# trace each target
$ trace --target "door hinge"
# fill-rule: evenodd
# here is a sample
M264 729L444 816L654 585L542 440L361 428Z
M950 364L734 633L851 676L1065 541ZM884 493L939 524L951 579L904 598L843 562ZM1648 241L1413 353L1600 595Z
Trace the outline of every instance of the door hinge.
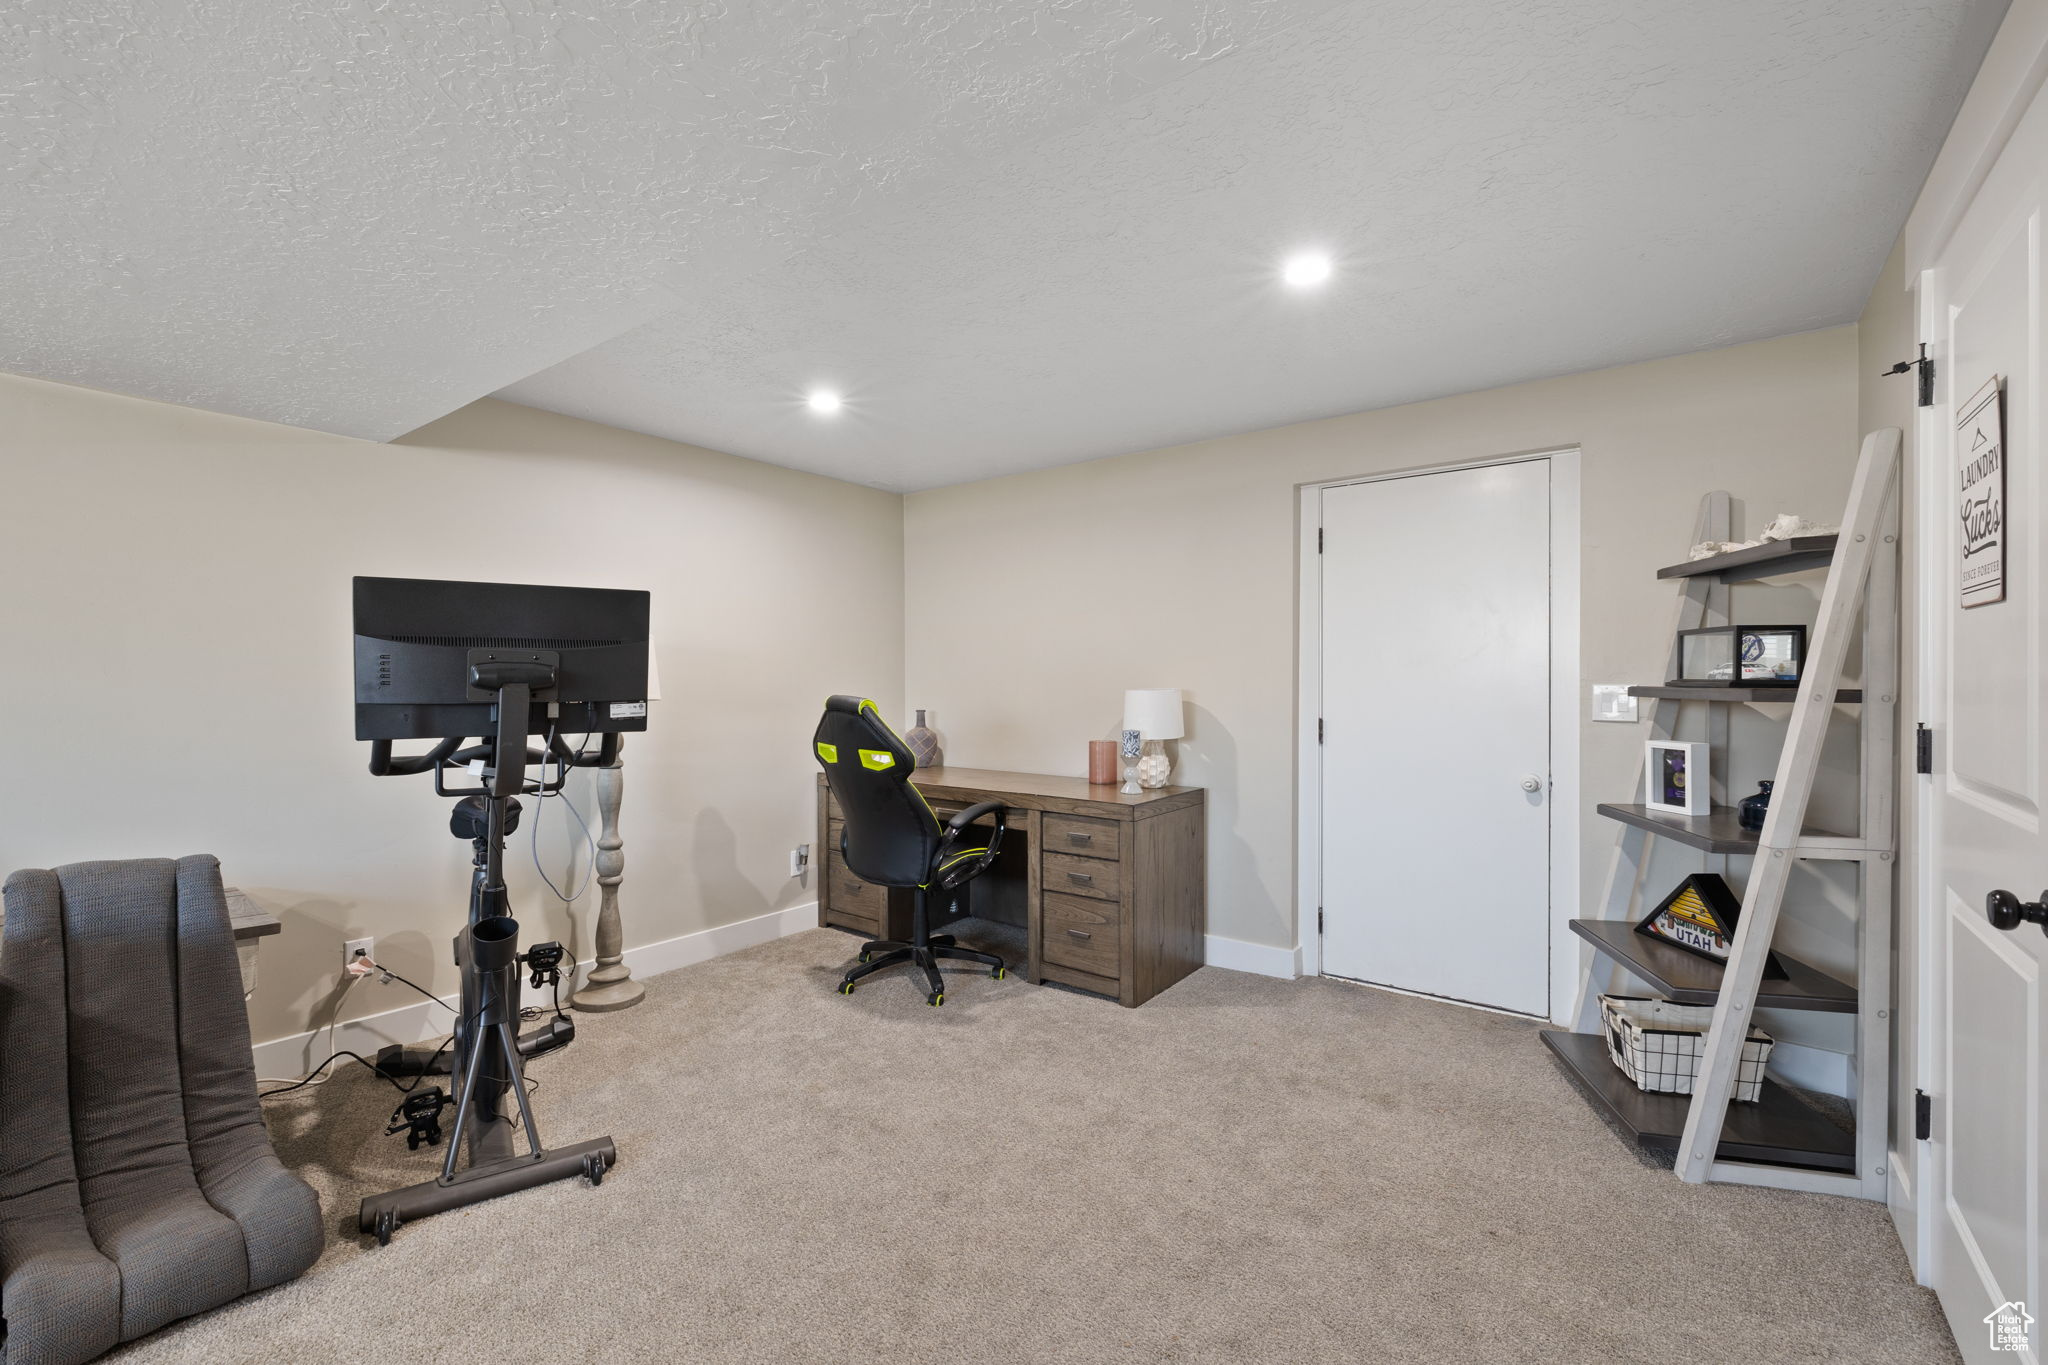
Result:
M1324 547L1324 528L1318 527L1318 554L1323 553Z
M1317 928L1320 935L1324 930L1324 908L1320 906L1318 907Z
M1917 405L1921 407L1933 406L1934 400L1935 361L1927 354L1927 345L1921 342L1917 359L1898 362L1882 374L1888 376L1902 374L1918 368L1918 394Z
M1917 1140L1930 1140L1932 1128L1931 1110L1932 1106L1931 1097L1921 1090L1915 1089L1915 1136Z
M1933 770L1932 731L1923 723L1916 723L1915 746L1915 771L1919 774L1931 774Z
M1318 744L1324 743L1324 719L1319 716L1317 724Z

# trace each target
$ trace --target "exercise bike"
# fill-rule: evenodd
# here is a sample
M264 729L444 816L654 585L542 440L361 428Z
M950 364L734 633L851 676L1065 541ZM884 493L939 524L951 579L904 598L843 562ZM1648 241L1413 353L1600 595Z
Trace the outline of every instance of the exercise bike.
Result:
M385 1245L403 1222L579 1174L597 1186L618 1157L610 1136L550 1149L543 1144L523 1082L523 1060L563 1046L574 1037L574 1023L559 1013L522 1038L515 1031L520 1015L520 977L530 960L541 970L557 970L558 951L542 967L538 957L519 953L517 921L509 915L503 861L506 838L518 827L519 795L543 797L563 790L570 768L608 766L617 760L619 736L607 732L595 754L578 754L552 733L544 749L528 748L527 726L533 691L554 684L554 668L544 654L471 660L468 685L495 698L497 734L473 745L466 738L444 739L424 755L394 756L391 740L373 740L369 771L377 776L433 773L436 793L456 800L450 832L473 843L473 867L467 921L453 943L460 974L460 998L451 1049L419 1050L393 1046L378 1054L378 1069L390 1076L445 1071L457 1079L452 1100L456 1113L438 1178L365 1198L359 1208L358 1227ZM438 1105L429 1116L422 1112L411 1116L413 1148L428 1132L439 1146ZM449 778L467 772L478 785L457 788ZM514 1127L524 1128L527 1151L515 1151ZM508 1093L516 1104L517 1122L505 1106ZM531 765L540 765L538 780L526 776ZM457 1170L466 1144L467 1166Z

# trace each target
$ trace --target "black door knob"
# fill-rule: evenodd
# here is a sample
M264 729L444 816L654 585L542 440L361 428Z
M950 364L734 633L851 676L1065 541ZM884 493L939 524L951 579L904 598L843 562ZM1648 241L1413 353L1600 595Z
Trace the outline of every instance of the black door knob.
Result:
M2048 934L2048 891L2042 892L2039 901L2023 902L2012 892L2000 889L1989 893L1986 898L1986 911L1989 921L1995 928L2008 931L2016 929L2023 921L2042 925L2044 934Z

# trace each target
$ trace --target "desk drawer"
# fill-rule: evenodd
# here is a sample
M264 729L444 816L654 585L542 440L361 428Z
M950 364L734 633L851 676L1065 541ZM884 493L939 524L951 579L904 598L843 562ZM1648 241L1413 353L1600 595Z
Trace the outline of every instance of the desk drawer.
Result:
M1047 814L1042 819L1042 842L1045 850L1088 857L1114 860L1120 857L1119 822L1083 817Z
M1048 849L1042 856L1042 889L1047 893L1058 892L1115 901L1123 898L1123 864L1094 857L1077 857Z
M1115 905L1047 891L1043 898L1041 956L1053 963L1112 979L1120 976L1120 939L1121 911Z
M829 851L827 860L828 904L832 911L872 920L879 926L882 921L887 902L887 889L866 882L852 874L835 846Z
M862 916L846 912L836 906L827 907L822 917L823 925L850 930L871 939L885 938L880 923Z

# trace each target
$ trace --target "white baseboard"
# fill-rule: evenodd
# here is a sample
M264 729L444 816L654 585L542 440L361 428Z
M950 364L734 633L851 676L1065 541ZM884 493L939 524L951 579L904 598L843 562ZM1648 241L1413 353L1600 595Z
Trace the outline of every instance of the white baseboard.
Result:
M1917 1284L1932 1287L1932 1266L1926 1248L1921 1245L1920 1231L1922 1214L1914 1184L1913 1162L1905 1154L1892 1150L1887 1152L1889 1171L1888 1210L1895 1232L1900 1240Z
M812 901L751 918L629 949L624 958L636 978L643 978L708 960L818 927L818 904Z
M1851 1059L1847 1054L1807 1045L1779 1042L1772 1049L1767 1069L1770 1075L1807 1089L1834 1096L1846 1096L1850 1090Z
M1211 934L1205 936L1205 963L1210 966L1286 979L1296 979L1299 975L1299 948L1280 948L1256 944Z
M347 1049L369 1057L385 1044L411 1044L448 1033L454 1016L455 997L450 995L438 1003L414 996L412 1003L372 1015L341 1021L334 1031L333 1047L329 1049L325 1027L257 1044L252 1048L258 1077L282 1079L301 1077L334 1050ZM751 918L628 949L623 957L636 979L643 979L817 927L817 903L810 902ZM579 985L591 966L583 964L573 984ZM564 998L571 994L572 982L564 981Z

